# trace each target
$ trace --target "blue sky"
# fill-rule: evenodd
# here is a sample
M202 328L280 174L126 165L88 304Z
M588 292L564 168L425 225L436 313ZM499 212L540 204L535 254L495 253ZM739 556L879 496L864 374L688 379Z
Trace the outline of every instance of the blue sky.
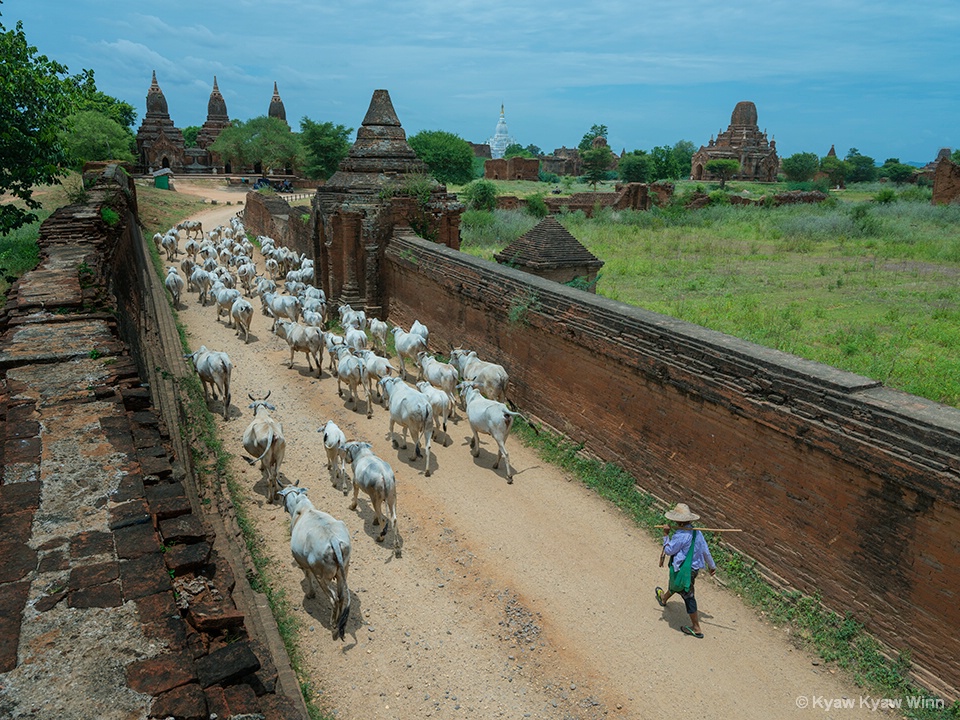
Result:
M941 147L960 147L960 4L954 0L775 0L642 2L549 0L421 0L416 2L315 0L3 0L0 22L9 30L21 19L29 42L74 72L91 67L101 90L133 104L141 121L154 69L178 127L203 124L214 74L232 119L265 116L276 80L292 127L303 117L358 127L375 89L387 88L408 136L422 130L445 130L477 143L492 136L503 102L510 134L521 144L535 143L545 150L576 145L595 122L609 126L609 145L617 152L690 140L698 147L728 125L736 102L749 99L757 105L760 128L776 139L781 157L805 151L824 155L833 144L842 157L852 146L878 160L931 161Z

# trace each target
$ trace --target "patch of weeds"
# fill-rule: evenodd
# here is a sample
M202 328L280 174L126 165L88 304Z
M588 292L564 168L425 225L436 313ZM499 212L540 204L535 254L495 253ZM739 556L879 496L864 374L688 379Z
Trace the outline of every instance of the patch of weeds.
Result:
M108 226L114 226L119 222L120 216L116 211L108 207L102 207L100 213L101 217Z
M102 353L98 349L94 348L88 352L88 357L95 360L101 357Z
M409 248L405 248L400 254L401 259L405 260L415 265L418 263L418 258L416 254Z
M512 324L529 325L529 312L536 311L539 307L539 297L535 290L526 290L511 303L508 313L508 321Z

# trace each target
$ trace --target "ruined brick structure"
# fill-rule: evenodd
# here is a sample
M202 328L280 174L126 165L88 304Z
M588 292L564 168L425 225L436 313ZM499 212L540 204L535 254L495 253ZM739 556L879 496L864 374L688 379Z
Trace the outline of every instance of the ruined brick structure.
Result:
M193 154L197 165L205 166L229 173L231 169L230 164L224 165L220 156L210 150L210 146L214 143L222 130L230 125L230 121L224 99L218 88L216 76L214 76L213 88L208 103L207 117L196 138L197 148L186 149L188 154ZM197 151L194 155L192 151Z
M551 215L541 220L537 225L494 256L497 262L557 283L566 283L577 280L590 292L594 292L597 276L604 263L591 253Z
M579 176L582 172L582 166L578 148L567 149L565 146L554 150L552 155L540 158L541 168L544 173L549 173L560 175Z
M274 81L274 86L273 95L270 102L268 110L268 117L276 118L287 124L286 114L284 105L278 91L277 83Z
M754 558L770 580L815 596L842 616L847 612L895 651L910 651L916 680L952 699L960 688L960 635L942 631L960 624L955 596L960 580L956 541L960 518L960 411L883 387L879 382L782 353L678 320L584 293L405 235L395 235L388 244L384 265L390 321L407 327L415 318L428 325L437 347L460 345L508 368L511 401L603 460L623 465L643 488L671 505L679 500L710 510L710 520L722 527L743 527L745 532L726 535L723 540ZM524 322L510 322L512 311L525 307Z
M484 178L494 180L519 180L538 181L540 164L539 159L515 156L505 159L497 159L487 160L484 164Z
M779 165L775 140L768 141L766 131L761 132L757 124L757 110L754 102L742 101L737 104L732 114L730 124L726 131L719 132L715 141L712 136L707 146L703 146L692 156L690 179L703 181L720 180L706 171L706 165L711 159L733 159L739 161L740 169L733 179L769 182L776 182Z
M386 90L376 90L349 154L341 163L337 171L317 192L313 202L315 230L313 252L317 260L318 278L331 301L364 309L370 316L381 317L383 312L381 263L384 248L397 227L415 227L419 233L452 248L459 249L459 224L463 206L427 173L426 167L411 148Z
M937 164L934 176L932 204L943 204L960 203L960 166L954 163L947 157L940 160Z

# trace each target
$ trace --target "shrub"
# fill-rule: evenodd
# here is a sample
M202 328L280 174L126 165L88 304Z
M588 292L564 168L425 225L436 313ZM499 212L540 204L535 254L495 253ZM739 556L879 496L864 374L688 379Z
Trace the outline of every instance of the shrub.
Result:
M895 191L891 188L882 188L874 197L874 201L881 204L888 204L894 202L897 198Z
M560 182L560 176L555 173L547 172L540 170L538 176L540 182L551 183L556 183Z
M103 207L100 212L102 220L109 226L112 226L119 222L119 213L108 207Z
M730 205L731 201L729 195L725 192L721 190L716 190L709 193L709 197L710 205Z
M478 179L468 184L462 192L468 208L478 210L484 210L491 211L496 208L497 188L493 182L483 179Z
M541 219L545 217L549 214L549 210L545 202L542 194L536 194L527 198L526 211L535 217Z

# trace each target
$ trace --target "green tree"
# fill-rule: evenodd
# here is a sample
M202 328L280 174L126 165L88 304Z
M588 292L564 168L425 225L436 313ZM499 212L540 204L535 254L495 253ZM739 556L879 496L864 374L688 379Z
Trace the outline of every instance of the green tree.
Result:
M430 172L441 184L465 184L474 178L473 163L474 154L470 144L455 134L438 130L436 131L421 131L409 138L408 142L419 158L425 162Z
M677 155L673 151L672 147L666 145L653 147L649 154L651 159L653 168L652 175L652 180L675 180L681 178L684 173L689 173L689 161L685 167L681 167L678 163Z
M538 146L534 144L529 144L523 149L533 157L538 158L545 154L542 149Z
M610 169L613 163L613 153L608 147L603 146L581 152L581 160L584 173L584 177L587 182L593 185L594 192L596 192L597 184L605 178L608 170Z
M740 169L740 164L738 160L727 158L720 158L711 160L706 163L705 168L708 173L717 177L720 179L720 188L723 189L727 180L733 177Z
M827 175L832 185L838 187L844 185L849 169L847 163L833 155L824 156L820 161L820 171Z
M673 158L673 165L677 173L673 179L679 179L690 175L692 162L692 158L697 149L693 142L688 140L679 140L671 149L671 154Z
M283 169L287 167L297 167L303 164L303 152L297 135L292 132L285 122L274 117L261 116L245 122L237 120L233 121L230 127L223 129L210 149L238 167L260 164L265 173L273 169Z
M182 133L184 140L184 144L186 148L192 148L197 146L197 138L200 130L201 130L200 126L192 125L182 129Z
M855 148L851 148L845 158L848 168L847 180L851 182L871 182L877 179L878 175L875 160L871 157L863 155Z
M526 149L518 143L514 143L506 147L503 158L508 158L516 156L527 158L535 158L536 156L532 154Z
M618 175L623 182L636 182L643 183L650 182L653 174L653 163L652 158L644 151L638 150L631 153L629 153L620 158L617 168Z
M354 130L341 124L334 124L330 122L317 123L305 116L301 121L301 140L306 156L305 174L311 179L327 179L335 173L341 161L348 156L350 148L349 137Z
M584 134L578 146L581 153L588 151L592 148L592 145L595 138L600 137L604 138L606 141L608 134L608 129L606 125L602 124L594 124L587 133Z
M958 149L953 151L950 157L951 161L956 164L960 164L960 149Z
M0 202L0 236L37 219L31 211L42 207L32 194L33 185L59 182L60 166L65 158L60 140L61 123L71 109L65 92L62 78L68 70L65 66L37 53L37 48L28 44L22 25L19 21L15 30L8 31L0 23L0 197L8 195L23 201L27 209L10 202Z
M101 112L90 110L76 113L66 118L65 127L60 134L60 139L66 155L66 163L79 170L86 161L117 160L132 162L136 159L131 144L134 139L129 130Z
M491 211L496 208L497 198L498 193L496 185L491 181L484 179L477 179L465 186L462 193L469 209Z
M889 164L885 164L879 171L879 176L888 178L891 181L899 185L910 181L914 176L915 172L915 168L909 165L901 163L897 161Z
M796 182L806 182L812 180L820 167L820 161L816 153L806 152L804 153L796 153L786 158L781 161L781 168L789 181Z

